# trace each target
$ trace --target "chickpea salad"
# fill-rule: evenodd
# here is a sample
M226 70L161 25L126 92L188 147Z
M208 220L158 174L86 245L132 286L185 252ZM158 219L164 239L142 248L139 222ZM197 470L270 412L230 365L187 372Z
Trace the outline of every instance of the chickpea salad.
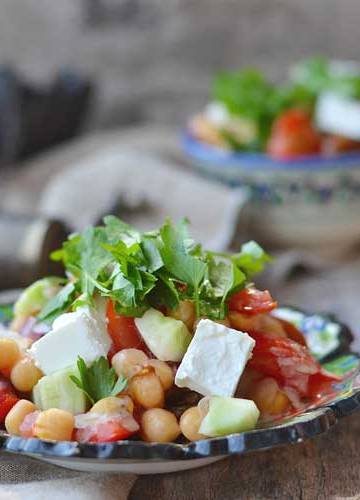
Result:
M190 134L200 141L222 149L240 152L255 153L265 153L275 160L290 160L312 155L331 157L344 153L360 152L360 66L353 62L330 61L322 57L313 57L297 64L291 68L289 78L280 84L273 83L259 70L255 68L220 73L215 76L212 87L211 100L205 110L192 118L188 127Z
M71 236L50 258L63 263L66 277L48 277L35 282L21 294L14 306L14 318L9 329L0 328L0 425L10 434L30 438L88 443L110 442L131 439L162 443L191 441L253 430L262 421L293 413L320 398L340 378L325 371L308 350L303 335L291 324L272 315L278 305L268 291L257 290L252 279L271 259L257 243L251 241L243 245L237 254L208 252L190 238L186 219L175 225L168 219L157 231L141 232L113 216L106 216L102 226L89 228Z

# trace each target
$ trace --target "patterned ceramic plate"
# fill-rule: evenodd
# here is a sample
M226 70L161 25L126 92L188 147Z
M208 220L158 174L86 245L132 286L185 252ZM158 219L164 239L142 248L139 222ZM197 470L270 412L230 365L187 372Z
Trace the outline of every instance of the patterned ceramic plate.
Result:
M29 456L58 465L72 469L87 471L127 472L138 474L164 473L199 467L233 454L242 454L252 451L269 449L281 445L300 442L326 432L337 423L339 419L352 413L360 408L360 376L358 356L350 351L352 336L348 328L329 315L309 314L291 307L284 307L277 310L277 315L292 322L305 334L313 353L327 370L344 376L344 381L336 385L331 396L327 396L316 405L297 415L266 423L254 431L199 441L188 444L150 444L139 441L124 441L115 443L95 444L81 444L74 442L55 442L10 436L0 430L0 450ZM0 294L0 322L5 323L11 319L12 301L15 294Z

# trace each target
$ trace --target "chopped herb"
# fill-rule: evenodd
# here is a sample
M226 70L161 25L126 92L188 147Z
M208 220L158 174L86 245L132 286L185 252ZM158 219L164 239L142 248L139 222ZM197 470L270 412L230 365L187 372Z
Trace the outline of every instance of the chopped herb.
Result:
M40 321L48 323L52 323L56 318L69 309L74 299L75 287L74 283L69 283L61 289L53 298L48 301L37 317L38 321Z
M57 307L53 306L50 310L64 310L64 306L74 308L84 304L92 304L93 295L97 293L112 300L118 313L128 316L141 316L149 307L159 307L176 308L181 300L188 299L194 303L198 317L205 315L214 319L224 318L226 314L226 299L233 293L246 286L254 273L259 272L271 258L253 241L243 246L240 253L233 255L206 252L190 238L188 231L188 221L184 220L175 225L168 219L159 230L146 233L141 233L114 217L105 217L105 225L85 230L82 234L73 236L52 256L57 260L62 260L67 270L72 276L74 284Z
M101 399L112 396L116 396L126 388L127 384L127 379L124 377L117 377L114 369L110 368L108 360L104 357L101 357L94 362L88 367L85 362L81 357L78 357L77 365L79 373L79 378L73 375L69 378L85 393L92 405Z

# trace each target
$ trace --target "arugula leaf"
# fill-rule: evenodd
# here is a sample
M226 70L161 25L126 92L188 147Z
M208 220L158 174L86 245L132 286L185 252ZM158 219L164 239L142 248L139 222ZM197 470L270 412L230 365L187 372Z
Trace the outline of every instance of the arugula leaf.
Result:
M68 309L71 305L74 297L75 290L75 286L73 283L69 283L61 289L53 298L51 298L43 308L37 317L38 321L44 322L52 324L54 320Z
M76 386L82 390L90 401L92 405L104 398L111 396L116 396L126 388L127 384L127 379L124 377L117 377L114 369L110 367L107 358L103 357L99 358L88 367L83 359L79 355L77 365L79 373L79 378L73 375L70 376L70 378Z

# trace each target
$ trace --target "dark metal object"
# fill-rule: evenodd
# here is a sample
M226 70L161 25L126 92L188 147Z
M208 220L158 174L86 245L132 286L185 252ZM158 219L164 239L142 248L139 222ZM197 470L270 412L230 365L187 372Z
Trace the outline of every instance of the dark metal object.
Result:
M49 260L49 253L59 247L69 233L64 224L58 221L7 214L0 214L0 289L19 287L26 286L36 279L45 275L53 274L62 275L63 271L62 266Z
M0 165L4 166L23 159L52 146L74 137L80 130L89 107L93 91L93 86L91 82L71 69L64 69L57 74L51 83L45 86L37 86L25 80L10 67L2 66L0 70Z

